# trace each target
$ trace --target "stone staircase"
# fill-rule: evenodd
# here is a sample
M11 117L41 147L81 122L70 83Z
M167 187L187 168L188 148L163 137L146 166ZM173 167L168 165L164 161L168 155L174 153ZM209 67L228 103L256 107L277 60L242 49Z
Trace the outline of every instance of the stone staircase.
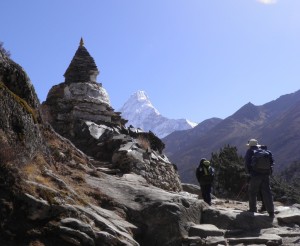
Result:
M202 224L196 225L191 227L189 231L189 237L185 239L183 245L186 246L211 245L209 246L218 245L283 245L283 240L281 236L274 234L265 234L253 236L243 236L242 234L234 236L230 235L230 231L227 231L219 229L215 226L211 224Z
M92 164L96 169L98 171L108 174L112 175L116 175L121 173L121 170L115 167L112 163L108 162L100 161L92 159L90 159L90 160Z
M202 220L203 224L195 224L191 226L188 231L188 236L183 241L182 246L193 246L208 245L212 246L219 245L237 245L241 246L246 245L286 245L300 245L300 205L296 204L290 207L277 207L275 218L270 218L267 213L263 214L246 212L236 209L227 208L222 210L213 206L206 209L203 213Z

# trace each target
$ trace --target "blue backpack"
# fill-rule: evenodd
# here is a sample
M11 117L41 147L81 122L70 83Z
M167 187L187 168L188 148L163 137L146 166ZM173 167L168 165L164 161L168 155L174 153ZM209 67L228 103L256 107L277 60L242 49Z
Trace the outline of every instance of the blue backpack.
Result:
M260 149L253 150L253 154L251 162L252 171L253 170L258 173L265 174L270 174L271 172L273 162L272 159L272 155L270 151L262 149L258 148Z

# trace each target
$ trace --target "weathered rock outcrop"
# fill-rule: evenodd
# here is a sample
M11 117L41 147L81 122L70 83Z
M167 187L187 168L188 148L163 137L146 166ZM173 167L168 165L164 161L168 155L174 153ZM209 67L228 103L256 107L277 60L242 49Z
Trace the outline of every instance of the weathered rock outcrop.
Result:
M21 150L22 154L22 158L20 155L20 162L25 161L35 155L37 151L42 151L46 148L44 142L41 137L39 129L37 125L41 120L38 108L39 103L33 87L27 75L19 65L12 61L0 52L0 131L1 139L0 137L1 151L4 153L2 158L11 159L18 155Z

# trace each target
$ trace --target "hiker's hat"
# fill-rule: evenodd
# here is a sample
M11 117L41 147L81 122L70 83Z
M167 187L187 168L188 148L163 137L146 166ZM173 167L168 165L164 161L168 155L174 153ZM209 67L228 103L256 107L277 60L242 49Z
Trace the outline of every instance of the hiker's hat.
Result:
M250 139L246 145L250 147L255 146L259 146L258 143L259 142L255 139Z

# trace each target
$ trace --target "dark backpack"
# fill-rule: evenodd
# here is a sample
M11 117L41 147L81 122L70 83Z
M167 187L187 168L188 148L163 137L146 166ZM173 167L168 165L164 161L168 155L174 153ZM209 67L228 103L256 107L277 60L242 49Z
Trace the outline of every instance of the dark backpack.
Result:
M263 174L269 174L271 173L272 163L272 155L270 151L262 149L258 148L260 149L253 150L253 155L251 161L251 166L254 171Z

